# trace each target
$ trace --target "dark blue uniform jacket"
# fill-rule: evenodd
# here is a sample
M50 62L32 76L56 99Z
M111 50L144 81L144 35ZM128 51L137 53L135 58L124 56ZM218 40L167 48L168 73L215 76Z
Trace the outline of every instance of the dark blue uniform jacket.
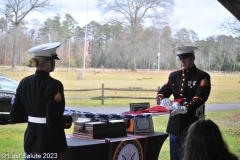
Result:
M71 116L64 116L63 114L65 107L65 101L63 91L63 86L61 82L51 77L47 71L36 70L35 74L22 79L17 89L14 103L10 113L10 121L14 123L19 123L28 122L28 124L25 132L24 139L24 148L25 152L29 153L34 152L42 153L46 152L50 153L63 152L68 150L67 146L65 133L64 129L71 127L72 120ZM46 124L36 123L29 122L28 121L28 116L43 118L46 118Z
M207 100L209 96L211 88L210 75L206 72L199 70L195 65L191 68L186 70L181 70L175 71L171 73L168 80L158 92L162 97L163 98L169 98L172 94L174 98L174 99L185 98L186 104L183 105L187 107L188 111L186 114L178 114L174 116L170 116L169 119L166 131L171 134L177 136L185 136L184 134L189 126L198 119L196 112L197 108L204 104Z

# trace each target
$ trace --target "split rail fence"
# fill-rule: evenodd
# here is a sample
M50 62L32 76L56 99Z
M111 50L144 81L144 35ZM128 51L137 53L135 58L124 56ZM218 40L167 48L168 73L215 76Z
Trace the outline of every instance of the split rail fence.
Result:
M104 91L108 90L121 91L126 91L143 92L153 92L157 93L157 91L161 88L159 87L156 89L150 89L134 88L106 88L105 89L104 84L102 84L101 88L94 88L90 89L92 88L86 89L65 89L64 92L75 92L90 91L94 91L101 90L101 94L100 96L96 96L86 97L89 98L101 99L101 104L104 105L104 99L107 98L119 98L136 99L154 99L157 97L153 96L155 97L150 97L134 96L105 96ZM83 97L77 97L80 98L85 98Z

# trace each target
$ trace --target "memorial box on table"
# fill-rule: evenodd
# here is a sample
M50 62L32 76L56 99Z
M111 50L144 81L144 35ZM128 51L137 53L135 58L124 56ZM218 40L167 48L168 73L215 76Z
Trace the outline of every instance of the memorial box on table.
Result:
M122 120L111 120L108 122L99 122L101 121L95 122L90 122L92 121L86 122L75 122L73 136L77 136L87 138L91 138L96 139L101 138L118 137L125 136L127 135L126 128L126 122Z

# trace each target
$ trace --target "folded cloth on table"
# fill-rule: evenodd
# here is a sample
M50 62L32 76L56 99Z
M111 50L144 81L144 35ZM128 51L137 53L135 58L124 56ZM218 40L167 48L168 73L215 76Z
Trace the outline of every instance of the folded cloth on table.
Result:
M155 106L148 108L144 110L141 110L133 112L125 112L122 114L134 114L149 113L154 113L165 112L169 113L169 111L163 106Z

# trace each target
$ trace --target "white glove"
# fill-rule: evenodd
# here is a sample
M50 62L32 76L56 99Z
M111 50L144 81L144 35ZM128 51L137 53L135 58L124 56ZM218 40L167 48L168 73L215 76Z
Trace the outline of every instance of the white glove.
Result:
M172 106L172 102L169 98L165 98L161 100L160 106L166 106L164 107Z
M172 102L172 105L171 106L167 106L166 108L167 110L171 111L178 108L180 105L178 102Z
M187 108L184 106L179 106L171 112L171 116L175 116L177 114L183 114L187 113Z
M76 122L78 120L79 116L77 113L73 113L70 115L72 118L72 122Z

